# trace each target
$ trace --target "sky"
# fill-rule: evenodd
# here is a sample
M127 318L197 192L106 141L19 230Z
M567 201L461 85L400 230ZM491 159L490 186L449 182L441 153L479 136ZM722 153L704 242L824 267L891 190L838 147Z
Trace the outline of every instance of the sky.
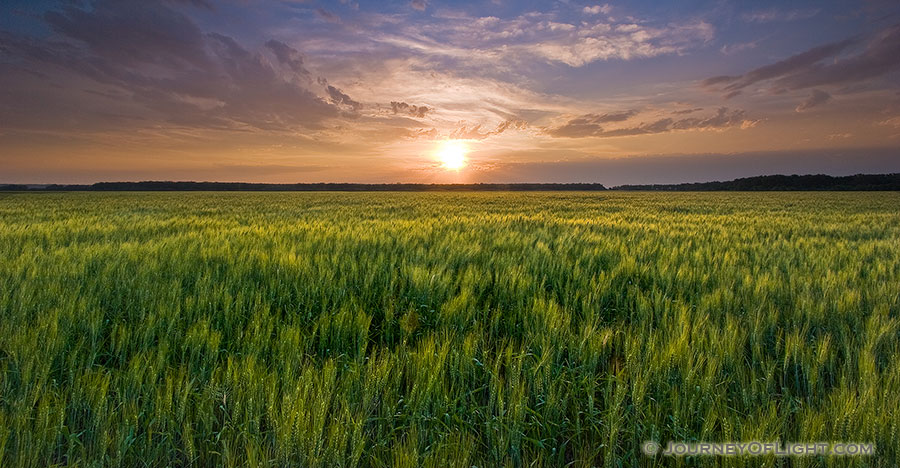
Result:
M636 1L601 3L589 1L293 0L5 0L0 7L0 183L91 183L101 181L180 180L262 182L464 183L485 182L598 182L606 185L706 181L769 174L846 174L900 172L900 3L893 1Z

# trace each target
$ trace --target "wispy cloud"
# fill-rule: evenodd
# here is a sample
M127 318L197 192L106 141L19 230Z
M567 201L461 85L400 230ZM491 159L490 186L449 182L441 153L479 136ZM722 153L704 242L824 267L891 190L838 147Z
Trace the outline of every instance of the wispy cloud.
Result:
M521 130L527 128L528 124L524 120L512 119L501 123L493 130L482 129L482 125L478 124L470 126L462 122L459 127L449 134L449 138L456 139L482 140L494 135L498 135L503 133L508 130Z
M866 44L865 48L858 54L838 58L829 62L817 63L781 77L774 82L775 88L796 89L802 89L815 86L834 85L842 85L866 80L882 76L890 72L900 68L900 25L894 25L882 31Z
M554 137L574 138L593 137L603 138L654 134L681 131L722 129L731 127L748 128L755 125L755 121L747 119L745 111L741 110L731 110L722 106L714 115L704 118L689 117L676 120L671 118L662 118L648 122L642 122L634 124L609 128L608 123L624 121L634 115L635 111L630 111L613 114L590 114L574 118L560 126L546 129L546 133Z
M878 124L882 126L888 126L900 129L900 116L896 116L898 117L894 117L879 121Z
M832 96L826 92L818 89L814 89L808 98L799 104L796 108L796 112L802 112L826 103L832 99Z
M282 42L273 39L266 42L264 45L272 51L279 63L286 66L296 73L307 76L309 75L309 71L304 67L302 55L295 49Z
M719 76L708 78L702 81L703 86L713 89L720 89L728 93L739 92L747 87L760 82L800 73L826 58L834 56L855 42L852 39L819 46L775 63L754 69L742 75L732 76Z
M583 13L592 15L601 14L609 15L612 11L612 7L608 4L589 6L585 6L582 10Z
M736 54L742 52L746 50L751 50L757 48L759 41L750 41L748 42L744 42L724 45L720 48L720 52L725 55L731 55Z
M861 42L859 38L852 38L819 46L771 64L754 69L742 75L712 77L702 81L702 85L708 88L725 92L725 97L731 97L752 85L762 82L769 82L773 91L796 90L829 85L844 85L883 76L889 72L900 68L900 25L894 25L881 31L868 41L861 51L844 56L840 55Z
M445 17L441 21L423 26L399 28L395 33L379 36L376 40L424 53L490 61L516 61L524 54L539 58L550 63L561 63L574 67L580 67L593 62L617 59L626 60L682 53L705 44L714 37L715 29L710 23L699 19L682 22L651 25L637 21L616 22L607 20L595 20L572 23L561 20L556 13L540 13L534 12L507 19L461 15Z
M690 109L677 110L670 112L674 115L681 115L688 114L696 112L703 110L703 108L692 108Z
M317 8L315 11L319 17L328 22L336 24L342 22L339 16L333 13L322 8Z
M320 79L320 83L324 86L329 98L330 102L339 106L345 106L354 111L358 110L362 107L361 103L354 100L348 95L339 89L333 86L328 84L326 80Z
M769 8L771 9L757 10L743 13L741 17L745 22L759 23L782 22L787 22L812 18L819 13L819 9L786 9Z

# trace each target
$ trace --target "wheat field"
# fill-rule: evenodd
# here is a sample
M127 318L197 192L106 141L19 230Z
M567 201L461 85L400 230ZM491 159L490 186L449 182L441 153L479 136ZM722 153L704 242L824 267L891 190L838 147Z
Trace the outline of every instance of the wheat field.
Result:
M760 466L895 466L900 460L900 199L899 193L40 193L0 195L0 467L78 466L481 467ZM744 457L668 459L640 453L642 441L859 441L876 443L877 453L870 457L762 459Z

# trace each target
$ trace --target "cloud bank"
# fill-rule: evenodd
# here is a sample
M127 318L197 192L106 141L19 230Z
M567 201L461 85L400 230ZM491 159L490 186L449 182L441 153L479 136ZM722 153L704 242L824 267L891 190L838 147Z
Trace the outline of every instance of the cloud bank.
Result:
M326 86L326 96L319 96L310 86L309 73L300 52L284 43L273 39L265 42L261 50L252 50L228 35L203 31L185 14L161 2L101 0L84 9L69 5L46 13L43 18L59 38L37 39L5 33L0 36L0 50L32 69L43 70L74 79L90 79L127 98L131 102L152 110L163 120L175 124L211 128L253 128L261 130L318 129L324 120L337 116L343 107L358 109L360 104L331 86ZM56 102L58 112L72 112L70 103ZM270 60L262 51L272 54Z
M855 37L815 47L777 62L754 69L741 75L732 76L724 75L707 78L701 82L704 87L725 93L726 98L734 97L750 86L764 82L768 84L770 92L778 93L815 87L846 85L865 81L880 77L900 68L900 25L894 25L880 31L862 45L860 50L849 50L861 43L861 39Z

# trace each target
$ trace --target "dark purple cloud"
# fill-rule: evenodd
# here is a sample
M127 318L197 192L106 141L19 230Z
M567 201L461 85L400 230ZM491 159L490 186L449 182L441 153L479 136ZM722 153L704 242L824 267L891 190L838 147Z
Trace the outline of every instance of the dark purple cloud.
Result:
M799 89L828 85L843 85L866 80L882 76L900 67L900 23L882 31L868 43L863 51L858 54L821 63L817 63L781 77L773 83L776 88Z
M148 2L108 0L101 0L92 4L92 9L82 9L67 5L60 10L45 13L44 18L51 28L62 35L79 42L98 59L124 66L139 64L152 64L174 68L192 66L209 67L210 63L204 46L203 33L188 17L158 2Z
M44 20L58 35L53 39L36 39L7 33L0 36L0 51L25 70L55 67L65 72L54 72L57 77L83 81L89 79L124 96L126 101L118 105L138 104L169 123L208 128L254 128L268 130L283 130L299 127L320 128L324 119L339 115L339 103L357 107L359 103L341 96L338 101L329 89L330 103L294 80L286 80L278 69L279 65L297 74L308 75L299 52L278 41L268 41L265 46L278 59L275 66L260 53L249 49L227 35L203 32L191 19L162 2L98 0L85 9L69 6L45 13ZM61 100L51 103L56 109L41 109L46 113L76 112L74 101L81 90L74 89L68 101ZM87 124L91 117L90 108L77 108L78 120Z
M208 0L164 0L173 4L187 4L192 6L205 8L213 11L214 7L212 1Z
M328 95L331 102L336 105L341 106L345 106L354 111L358 110L362 107L361 103L354 100L348 95L343 92L339 89L333 86L328 84L327 80L323 78L319 78L318 82L325 87L325 90Z
M718 109L715 115L705 118L685 118L678 120L667 118L660 119L650 122L610 129L605 124L609 122L618 122L626 120L636 113L631 111L615 114L589 114L575 118L558 127L545 129L546 133L554 137L576 138L591 137L618 137L662 133L681 130L699 130L724 128L745 125L746 119L746 113L742 110L733 110L723 107Z
M301 75L309 75L308 70L304 67L302 55L295 49L282 42L273 39L266 42L265 46L272 51L279 63L286 66L295 72Z
M550 131L548 133L554 136L574 137L593 136L603 132L603 124L624 121L636 114L635 110L628 110L618 112L599 114L586 114L572 119L565 124Z
M730 92L735 92L761 81L772 79L799 72L826 58L831 57L840 52L852 44L853 40L846 40L823 45L766 66L760 67L742 75L734 76L718 76L709 78L703 81L701 85L712 88L721 85L725 85L720 89Z
M808 99L807 99L797 106L796 111L801 112L823 104L831 100L832 96L828 93L822 90L814 89Z
M340 17L333 13L329 11L322 8L317 8L316 13L324 20L328 22L337 24L341 22Z
M674 115L683 115L692 113L697 112L702 110L704 109L700 107L696 107L698 108L694 108L681 110L672 111L673 116Z
M749 86L762 82L771 82L773 92L806 89L819 86L842 85L859 82L882 76L900 67L900 25L895 25L884 29L867 42L861 51L845 56L840 55L861 42L858 38L852 38L819 46L777 62L754 69L742 75L732 76L717 76L706 79L701 82L704 87L725 92L724 98L734 97Z
M772 8L764 10L758 10L746 12L740 16L745 22L759 23L782 22L787 22L812 18L818 14L820 10L816 8L783 10L781 9Z
M714 129L731 127L744 125L747 120L745 110L730 110L726 107L722 107L717 110L716 114L706 118L686 118L673 122L671 126L671 130L695 130Z

